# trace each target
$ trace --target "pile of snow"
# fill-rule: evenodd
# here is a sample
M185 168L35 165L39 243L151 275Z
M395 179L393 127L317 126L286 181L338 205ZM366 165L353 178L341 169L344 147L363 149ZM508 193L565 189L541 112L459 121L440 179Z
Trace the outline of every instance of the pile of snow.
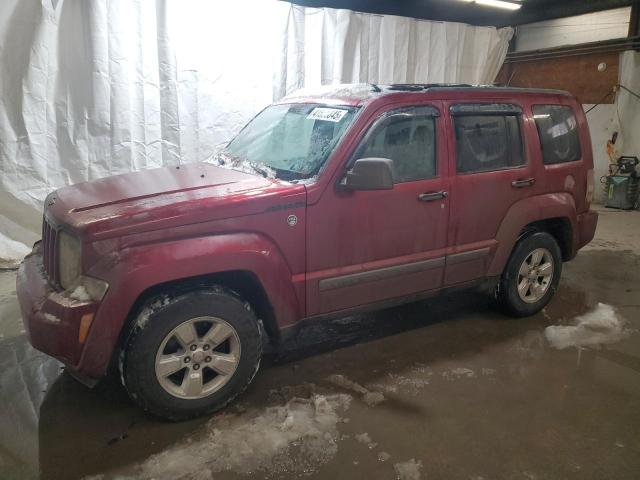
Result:
M87 302L91 300L91 299L85 287L81 285L79 285L70 293L69 297L75 300L77 300L83 302Z
M623 318L619 317L613 307L599 302L596 308L585 314L575 318L573 325L566 326L556 325L545 328L545 336L547 340L554 348L563 349L570 347L590 347L618 342L627 337L632 332L625 328L625 322Z
M396 472L398 480L420 480L421 476L420 471L423 465L420 461L415 462L415 459L408 460L410 461L395 464L394 468Z
M374 443L368 433L365 432L360 434L356 434L355 437L356 441L365 445L370 449L374 448L378 445L375 441Z
M8 268L17 266L22 259L31 251L25 244L11 239L0 232L0 268Z
M261 164L238 158L232 156L223 148L211 157L205 160L206 163L209 163L219 167L236 170L254 175L259 174L267 178L273 179L276 178L277 171L267 165Z
M333 458L337 451L339 412L349 408L351 396L346 394L326 395L313 394L309 399L295 398L280 406L270 407L248 420L246 415L224 415L216 417L208 424L204 437L182 443L151 457L140 466L135 478L152 479L173 479L211 478L214 472L231 471L242 474L260 471L271 471L309 473Z
M442 376L449 379L456 378L466 377L467 378L472 378L476 376L475 371L468 368L459 367L455 368L452 368L442 373Z
M335 385L356 393L360 394L362 399L369 407L373 407L385 400L385 398L383 394L379 392L373 392L359 384L352 381L343 375L336 374L326 377L328 381Z
M379 452L378 457L377 457L380 462L384 462L388 461L391 457L392 456L388 453L384 451L380 451L382 452Z
M44 313L43 316L44 320L49 323L54 324L60 324L61 322L60 318L59 318L52 314L48 313Z

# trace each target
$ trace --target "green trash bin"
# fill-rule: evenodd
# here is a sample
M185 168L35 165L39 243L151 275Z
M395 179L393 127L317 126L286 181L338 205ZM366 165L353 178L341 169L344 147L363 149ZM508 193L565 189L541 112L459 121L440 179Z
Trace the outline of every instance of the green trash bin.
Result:
M638 202L639 184L639 178L634 175L610 175L606 177L605 189L606 193L606 201L605 206L610 208L627 209L632 209L636 208Z

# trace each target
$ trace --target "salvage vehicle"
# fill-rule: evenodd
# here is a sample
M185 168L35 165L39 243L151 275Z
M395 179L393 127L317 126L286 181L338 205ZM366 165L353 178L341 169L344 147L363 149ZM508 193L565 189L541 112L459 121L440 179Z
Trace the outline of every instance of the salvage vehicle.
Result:
M280 346L308 321L382 308L464 288L485 288L505 311L516 317L536 314L550 301L558 286L563 264L594 237L598 214L590 209L594 188L591 142L583 109L573 96L560 91L457 85L404 84L337 86L293 95L262 110L212 161L140 171L60 188L45 200L42 241L36 243L18 271L17 290L28 336L33 347L60 360L74 376L91 386L115 365L131 398L147 412L170 419L184 419L221 409L247 388L258 370L264 345Z

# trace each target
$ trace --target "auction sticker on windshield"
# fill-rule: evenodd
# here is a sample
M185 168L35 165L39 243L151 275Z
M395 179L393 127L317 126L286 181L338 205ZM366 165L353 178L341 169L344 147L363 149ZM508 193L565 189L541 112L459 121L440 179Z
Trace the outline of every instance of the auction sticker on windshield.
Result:
M335 122L339 122L344 116L347 112L347 110L331 108L321 107L316 107L311 111L307 117L307 119L317 120L321 120Z

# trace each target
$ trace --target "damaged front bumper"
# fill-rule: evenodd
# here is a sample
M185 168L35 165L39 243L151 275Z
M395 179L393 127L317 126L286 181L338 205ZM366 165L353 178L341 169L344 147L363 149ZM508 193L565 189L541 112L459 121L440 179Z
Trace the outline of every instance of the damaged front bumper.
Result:
M18 271L16 288L23 319L28 338L33 347L57 359L66 365L72 374L87 384L95 383L83 374L81 362L84 344L100 304L90 299L74 299L66 292L57 291L50 286L43 267L43 260L40 244L36 244L32 253L25 258Z

